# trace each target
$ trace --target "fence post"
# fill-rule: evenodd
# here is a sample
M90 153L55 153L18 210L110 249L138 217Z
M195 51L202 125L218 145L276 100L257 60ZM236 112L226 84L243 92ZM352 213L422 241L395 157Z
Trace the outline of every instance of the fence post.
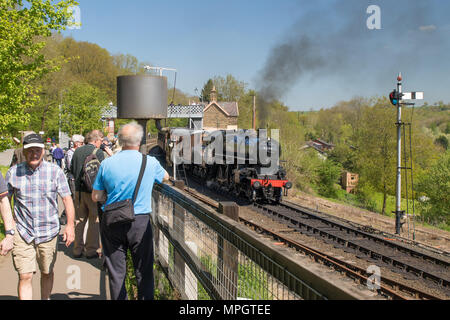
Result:
M185 243L185 211L182 207L175 203L173 203L173 227L174 237L181 243ZM174 248L174 264L175 272L178 276L179 288L185 288L185 264L184 260L175 247Z
M218 241L218 279L221 284L220 288L222 297L226 300L237 300L238 271L238 249L225 239L219 236ZM238 222L239 214L239 206L233 202L221 202L219 205L219 212L232 219Z

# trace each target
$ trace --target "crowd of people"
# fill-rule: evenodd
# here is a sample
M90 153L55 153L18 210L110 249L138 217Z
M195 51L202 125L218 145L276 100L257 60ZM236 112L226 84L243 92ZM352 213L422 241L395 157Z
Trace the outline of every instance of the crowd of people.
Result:
M137 283L139 299L153 299L153 236L150 222L151 204L151 193L155 181L161 183L169 179L169 175L155 158L142 155L139 151L144 132L142 127L134 121L119 128L117 142L104 136L100 130L93 130L84 137L80 135L73 135L70 148L65 152L55 143L51 149L51 159L45 159L46 151L44 142L39 134L30 132L25 135L22 141L23 146L15 151L11 165L5 177L0 174L0 208L5 230L5 237L0 243L0 255L7 255L11 250L14 267L19 275L18 293L19 299L32 299L32 278L36 270L36 262L41 272L41 299L50 299L54 278L53 270L56 261L58 238L61 228L61 221L58 208L58 195L62 200L66 220L62 240L68 248L73 243L72 254L74 259L90 259L103 258L109 276L111 299L127 299L125 284L127 250L131 251ZM133 199L133 220L110 223L107 215L114 214L104 209ZM86 180L87 173L95 173L92 187ZM14 197L13 216L10 202ZM139 192L134 194L137 184ZM87 226L86 239L83 238Z

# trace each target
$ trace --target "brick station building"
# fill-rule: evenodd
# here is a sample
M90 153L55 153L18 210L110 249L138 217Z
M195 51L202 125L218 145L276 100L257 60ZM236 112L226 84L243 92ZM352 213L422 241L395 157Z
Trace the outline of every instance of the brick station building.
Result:
M203 111L203 129L207 130L216 129L226 129L230 130L238 128L238 118L239 114L237 102L217 102L217 93L215 87L214 87L210 94L211 102L206 105Z

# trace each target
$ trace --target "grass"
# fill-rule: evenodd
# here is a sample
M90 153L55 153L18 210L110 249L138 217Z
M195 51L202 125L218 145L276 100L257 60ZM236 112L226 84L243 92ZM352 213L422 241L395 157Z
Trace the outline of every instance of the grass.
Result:
M252 262L238 264L238 281L237 285L238 291L238 297L243 298L257 300L272 300L272 294L268 291L269 285L268 275L258 266ZM218 276L218 270L217 261L214 261L210 255L200 257L202 265L211 273L212 277L217 278ZM211 298L198 280L198 300L211 300Z

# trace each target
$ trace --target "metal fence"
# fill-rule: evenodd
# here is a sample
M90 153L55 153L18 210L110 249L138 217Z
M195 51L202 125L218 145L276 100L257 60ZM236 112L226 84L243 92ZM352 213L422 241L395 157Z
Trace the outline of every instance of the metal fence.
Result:
M183 191L167 185L155 185L152 197L152 219L155 232L155 248L156 260L166 272L170 281L180 293L183 299L194 300L228 300L245 299L258 300L325 299L324 295L317 291L300 279L296 267L291 263L283 262L285 258L276 250L267 246L238 223L191 197Z

